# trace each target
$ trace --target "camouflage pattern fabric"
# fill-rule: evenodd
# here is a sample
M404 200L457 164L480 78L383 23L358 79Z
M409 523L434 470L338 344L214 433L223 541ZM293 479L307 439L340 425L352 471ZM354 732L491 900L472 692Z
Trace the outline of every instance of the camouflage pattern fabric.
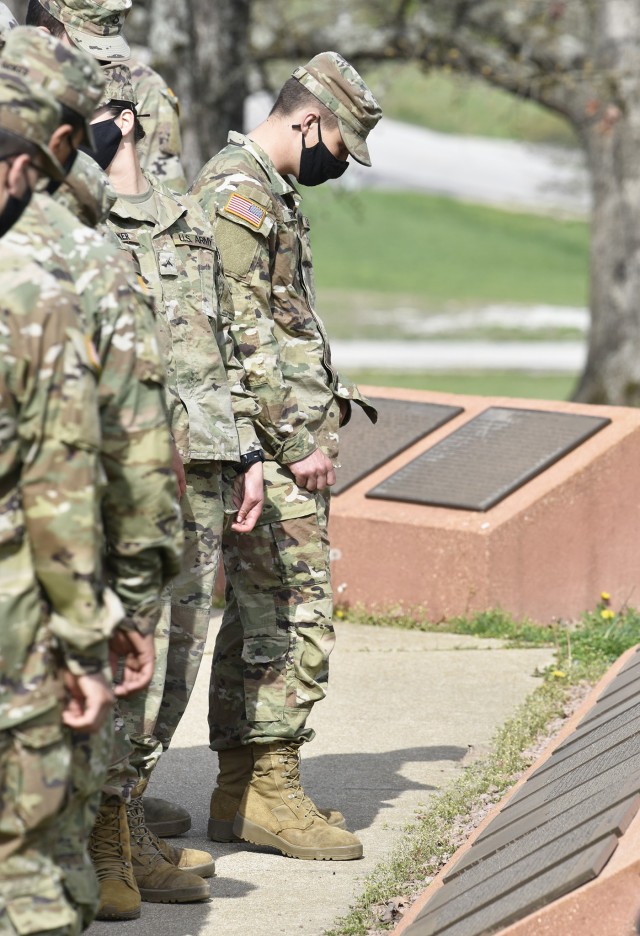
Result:
M302 459L320 447L331 460L338 457L340 401L357 401L374 420L376 414L354 385L344 384L333 367L327 334L316 310L308 221L300 211L300 197L260 147L242 134L230 133L228 145L202 169L191 191L210 217L232 295L235 316L233 330L238 356L245 369L247 387L254 391L262 408L255 427L265 450L265 507L256 530L242 538L225 534L223 552L228 584L224 619L214 653L210 710L211 746L218 749L242 741L304 740L311 736L304 724L312 703L323 695L328 657L333 642L332 603L326 536L328 500L298 487L286 464ZM288 537L289 522L297 529Z
M184 462L217 460L238 462L241 455L259 447L252 421L259 409L254 396L246 392L243 385L244 371L234 356L231 330L233 311L210 226L196 205L188 198L174 194L151 177L150 186L144 195L118 198L110 213L108 225L120 240L121 246L136 258L146 284L155 302L161 350L166 363L167 381L167 402L173 438Z
M119 602L102 589L98 469L99 433L96 354L85 331L76 303L59 281L6 246L4 239L0 259L0 471L3 493L0 503L0 689L0 931L9 933L46 932L68 936L81 932L81 919L64 892L61 872L54 862L54 844L59 838L61 811L71 783L71 744L60 718L60 659L77 674L100 671L106 663L106 641L123 614Z
M142 168L176 193L186 193L187 181L181 161L182 149L182 141L180 123L180 108L178 99L159 74L147 65L137 61L130 63L131 77L137 100L137 111L141 118L141 122L146 136L136 145Z
M184 517L185 547L183 570L165 592L163 613L156 631L156 663L152 683L145 691L120 703L120 710L134 749L128 765L122 755L118 758L121 772L119 776L112 770L107 781L110 795L140 795L163 749L167 748L185 710L195 682L204 650L211 611L211 602L219 563L223 517L222 500L220 494L220 464L194 462L186 466L187 488L181 502ZM131 766L142 783L131 791ZM124 739L120 737L120 751L124 751Z
M225 530L223 548L227 589L223 621L215 645L211 677L209 717L211 748L219 750L249 742L272 743L282 740L302 742L313 739L314 732L304 726L313 703L325 697L328 678L328 659L334 645L327 523L328 497L316 494L313 514L257 526L252 534L241 536Z
M90 121L100 97L104 82L103 73L96 61L74 47L66 44L44 31L30 27L18 27L8 37L0 58L0 68L5 72L15 73L31 87L36 87L60 105L64 105L83 118L86 139L92 143Z
M130 48L122 33L126 16L132 5L132 0L40 0L42 7L55 19L62 23L71 41L87 54L101 61L124 61L130 59Z
M58 706L14 729L0 730L0 930L3 936L22 936L27 933L49 934L53 936L76 936L84 929L82 915L71 903L65 889L63 873L56 864L52 852L57 833L57 821L70 785L71 763L70 747L60 721L60 710Z
M67 801L55 824L55 835L53 839L52 855L56 864L64 873L64 883L65 889L82 918L83 928L87 927L94 919L99 897L99 887L87 846L88 836L93 827L100 804L102 787L107 774L113 747L114 724L112 719L107 719L99 731L92 734L66 732L71 753L71 765Z
M92 158L82 151L78 151L71 170L54 196L54 200L63 206L82 224L93 228L105 221L117 197L106 175Z
M91 333L97 352L100 371L99 394L102 466L108 482L103 492L103 525L107 544L106 573L127 612L126 626L137 628L142 633L152 633L160 613L160 593L167 580L179 570L181 551L181 520L177 503L163 397L164 377L152 311L142 288L130 283L131 270L118 249L107 244L101 235L78 222L68 211L45 194L36 194L25 212L5 238L6 243L33 254L51 272L56 272L71 294L76 295L87 330Z

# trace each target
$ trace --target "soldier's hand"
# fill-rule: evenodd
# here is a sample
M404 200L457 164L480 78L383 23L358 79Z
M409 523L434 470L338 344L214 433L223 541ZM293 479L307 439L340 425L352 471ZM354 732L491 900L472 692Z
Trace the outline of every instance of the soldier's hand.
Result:
M234 483L233 499L238 511L235 519L230 526L232 530L239 533L248 533L253 530L262 512L264 499L263 465L259 461L248 468L246 472L237 476Z
M76 676L65 670L63 674L64 684L68 694L68 698L62 713L62 720L64 724L73 730L91 733L97 732L110 714L111 709L114 703L114 696L111 688L102 673L88 675Z
M298 486L311 492L323 489L334 484L336 480L335 472L331 460L318 448L312 454L301 460L288 465L295 479Z
M111 665L114 676L118 671L122 661L122 677L120 682L113 688L117 698L129 696L146 688L150 683L153 675L155 655L153 634L141 635L135 631L116 630L109 641Z
M183 462L175 444L172 440L172 467L176 476L178 499L181 499L186 490L186 479Z

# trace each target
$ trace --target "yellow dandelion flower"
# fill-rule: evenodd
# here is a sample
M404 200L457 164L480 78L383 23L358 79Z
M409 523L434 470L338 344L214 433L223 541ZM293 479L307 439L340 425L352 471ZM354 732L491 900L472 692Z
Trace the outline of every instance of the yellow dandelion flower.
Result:
M600 613L601 618L604 620L610 620L615 618L615 613L610 609L603 609Z
M563 671L555 669L551 672L551 676L555 678L566 678L566 673Z
M605 591L602 591L600 596L602 601L607 602L611 600L611 594Z

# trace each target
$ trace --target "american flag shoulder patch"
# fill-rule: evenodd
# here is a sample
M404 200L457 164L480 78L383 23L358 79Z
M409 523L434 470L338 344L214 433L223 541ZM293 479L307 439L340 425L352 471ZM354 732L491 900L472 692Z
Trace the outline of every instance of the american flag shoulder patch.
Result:
M266 211L258 205L249 199L234 192L229 198L225 206L224 210L241 218L256 228L260 227L266 215Z

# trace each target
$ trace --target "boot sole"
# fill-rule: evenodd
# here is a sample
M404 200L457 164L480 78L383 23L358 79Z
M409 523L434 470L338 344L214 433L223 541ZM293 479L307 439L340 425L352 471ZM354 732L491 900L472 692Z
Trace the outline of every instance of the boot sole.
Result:
M217 820L210 818L208 822L208 838L214 842L227 843L236 842L240 841L233 831L233 821L228 821Z
M191 829L191 819L185 819L183 820L170 820L154 822L150 822L146 821L147 828L157 836L161 838L174 837L184 834Z
M141 907L130 911L122 911L115 908L111 908L107 907L101 908L96 915L95 919L99 921L108 921L129 920L138 919L141 915Z
M334 848L316 848L292 845L282 838L255 824L238 814L233 824L233 831L240 839L256 845L269 846L279 851L286 856L306 860L355 860L363 857L363 849L361 844Z
M175 888L170 890L165 890L147 889L138 885L142 901L156 903L180 903L199 902L210 898L210 891L208 887Z

